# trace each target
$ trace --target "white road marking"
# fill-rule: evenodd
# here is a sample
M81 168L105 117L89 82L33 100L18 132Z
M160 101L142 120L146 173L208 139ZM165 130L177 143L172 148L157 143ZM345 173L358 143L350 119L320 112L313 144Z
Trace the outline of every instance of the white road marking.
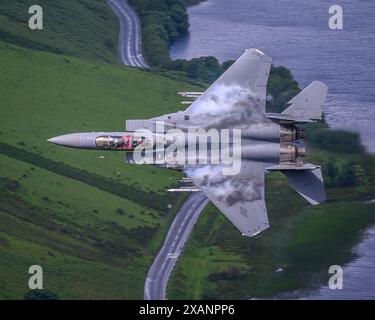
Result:
M139 22L136 15L125 0L107 0L107 2L119 17L120 23L120 28L119 43L120 55L122 63L132 66L139 67L149 67L144 61L141 50L140 31ZM132 54L132 48L134 48L134 54ZM122 36L126 34L126 37Z
M149 270L145 285L144 294L144 299L158 299L162 300L166 299L166 288L168 280L177 260L180 255L185 244L200 213L209 201L201 194L197 194L191 196L182 206L172 223L162 247ZM187 214L187 210L193 209L193 214ZM155 279L155 282L150 284L149 278ZM181 224L180 216L185 215ZM196 198L197 196L199 200L195 201L190 201ZM184 230L182 232L182 226L184 226ZM177 227L179 228L176 234ZM162 262L161 268L159 267Z

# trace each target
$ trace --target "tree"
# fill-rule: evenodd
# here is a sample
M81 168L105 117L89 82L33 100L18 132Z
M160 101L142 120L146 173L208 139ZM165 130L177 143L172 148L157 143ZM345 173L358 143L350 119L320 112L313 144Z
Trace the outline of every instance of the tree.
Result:
M357 164L354 161L350 161L343 166L341 172L339 179L339 184L342 186L349 187L357 185L358 181L356 173L355 168Z
M338 170L334 163L330 160L326 166L323 166L323 168L326 168L326 173L325 175L327 179L326 178L326 183L327 187L333 187L337 185Z

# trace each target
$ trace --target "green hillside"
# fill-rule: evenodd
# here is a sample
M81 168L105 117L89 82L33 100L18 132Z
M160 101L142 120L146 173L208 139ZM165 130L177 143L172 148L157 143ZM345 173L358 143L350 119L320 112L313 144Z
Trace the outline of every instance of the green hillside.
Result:
M166 188L177 182L178 173L146 166L130 166L124 164L122 153L80 151L56 147L46 142L47 138L70 131L123 130L125 118L141 118L177 110L179 102L176 92L187 85L133 69L89 62L76 58L23 49L0 41L0 66L3 75L0 79L1 112L0 123L0 178L0 270L0 298L22 298L26 291L28 265L39 264L45 267L46 279L46 288L58 294L62 298L142 298L144 280L149 266L160 245L169 222L182 199L166 193ZM168 202L174 206L171 210L167 209Z
M107 5L104 0L66 0L62 1L40 0L36 2L32 0L2 0L0 7L0 39L12 43L29 48L57 53L82 57L114 63L118 64L117 51L117 47L119 24L116 16ZM28 21L31 16L28 12L28 8L36 3L43 8L43 30L30 30L28 27Z
M45 30L31 32L27 27L27 7L34 3L27 0L4 0L0 7L0 292L0 299L22 299L27 292L28 271L29 265L38 264L44 268L45 288L62 299L141 299L146 275L173 217L186 195L167 194L165 190L176 183L181 174L147 166L131 166L124 164L123 153L59 148L46 142L48 138L68 132L123 130L125 119L146 118L178 110L181 106L176 92L183 90L202 90L197 86L118 64L116 53L118 30L117 19L102 0L39 1L45 12ZM244 238L212 204L205 209L173 274L168 289L168 298L245 298L255 296L268 296L290 290L307 287L314 280L325 281L329 264L343 264L352 257L350 249L360 238L362 230L375 222L372 204L365 202L373 197L375 185L374 157L366 155L360 147L357 135L328 130L324 124L310 128L311 162L322 164L329 197L327 203L317 207L310 206L288 187L285 178L277 173L267 177L267 202L272 228L255 239ZM274 68L268 86L276 101L288 100L299 88L286 68ZM157 70L171 77L180 78L181 74ZM274 272L281 267L284 272Z

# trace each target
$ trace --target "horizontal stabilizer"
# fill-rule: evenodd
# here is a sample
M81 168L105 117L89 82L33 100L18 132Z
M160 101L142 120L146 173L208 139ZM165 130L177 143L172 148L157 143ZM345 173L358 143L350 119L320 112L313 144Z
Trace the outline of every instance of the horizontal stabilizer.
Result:
M313 205L316 205L326 200L326 195L324 187L322 174L320 168L309 170L280 170L288 179L289 184L303 197L310 203Z
M298 119L294 116L285 115L277 113L266 113L266 116L267 118L275 120L279 122L281 121L285 123L291 123L289 124L298 123L307 123L316 122L316 121L306 117L298 117Z
M285 110L280 114L297 120L300 119L311 119L318 120L322 119L323 105L326 100L328 89L327 85L319 81L314 81L306 88L291 100L287 103L291 105Z
M268 171L286 171L284 170L292 171L311 170L319 168L321 168L321 166L314 165L310 163L304 163L303 165L287 164L283 164L275 165L268 167L264 168Z

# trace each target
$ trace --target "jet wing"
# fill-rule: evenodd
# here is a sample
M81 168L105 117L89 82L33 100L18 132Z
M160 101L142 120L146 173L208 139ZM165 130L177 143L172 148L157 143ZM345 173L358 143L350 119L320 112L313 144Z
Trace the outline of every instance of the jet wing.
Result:
M200 113L206 106L210 107L211 102L214 102L212 108L220 108L221 104L217 100L217 93L218 91L226 93L234 99L240 100L246 92L251 94L263 108L263 112L265 111L266 95L266 88L270 70L272 59L257 49L247 49L243 55L239 58L196 100L191 105L186 111L188 113ZM219 110L210 110L213 111L221 111ZM234 106L236 101L233 102Z
M253 236L268 228L269 224L264 196L264 182L265 168L268 164L252 161L242 161L240 174L234 175L223 175L222 171L223 167L220 165L209 165L187 168L185 172L189 178L191 178L195 185L200 188L210 201L212 201L221 212L241 231L243 235Z

